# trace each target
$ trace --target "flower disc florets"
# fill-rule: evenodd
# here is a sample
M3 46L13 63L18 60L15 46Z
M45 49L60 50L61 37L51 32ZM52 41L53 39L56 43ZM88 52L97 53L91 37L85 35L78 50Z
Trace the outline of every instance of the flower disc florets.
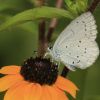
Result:
M51 84L55 83L56 80L58 75L58 66L54 64L51 62L50 63L50 59L43 58L39 57L34 58L30 57L32 58L27 59L24 63L21 68L21 71L20 72L22 76L23 76L25 80L30 82L42 84L41 85L49 84L47 85L53 85Z

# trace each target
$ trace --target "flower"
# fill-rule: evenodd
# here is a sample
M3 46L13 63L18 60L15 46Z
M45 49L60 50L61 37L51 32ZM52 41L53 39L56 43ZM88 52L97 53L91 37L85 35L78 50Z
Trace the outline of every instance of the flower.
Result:
M50 60L43 58L38 57L36 58L31 58L25 61L24 63L21 67L19 66L14 65L10 66L5 66L0 69L0 74L4 74L6 76L1 77L0 80L0 92L7 91L4 97L4 100L68 100L68 98L65 93L66 92L73 96L75 99L76 95L76 92L78 89L71 81L58 75L58 70L57 65L54 64L50 62Z

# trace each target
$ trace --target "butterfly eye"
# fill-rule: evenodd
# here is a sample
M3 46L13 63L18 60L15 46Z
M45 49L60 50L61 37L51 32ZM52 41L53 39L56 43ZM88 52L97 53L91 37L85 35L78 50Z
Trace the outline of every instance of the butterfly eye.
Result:
M52 47L52 46L50 46L49 48L51 51Z

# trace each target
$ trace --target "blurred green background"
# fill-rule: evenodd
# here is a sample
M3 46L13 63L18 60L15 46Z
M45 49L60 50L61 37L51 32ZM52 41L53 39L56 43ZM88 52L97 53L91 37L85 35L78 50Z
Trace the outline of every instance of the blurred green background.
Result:
M29 57L34 55L34 50L37 50L38 42L38 22L36 21L32 22L29 22L15 26L11 27L8 29L4 31L0 32L0 67L7 65L21 65L24 60ZM69 72L68 76L70 80L71 80L78 86L80 90L77 95L77 99L75 100L100 100L100 57L99 57L93 66L85 70L78 70L74 72ZM4 22L7 19L14 15L27 9L33 8L34 6L33 4L34 0L0 0L0 23ZM54 42L58 35L65 27L65 26L71 21L67 19L61 19L58 24L56 28L52 38L52 42ZM94 13L94 15L96 19L98 27L98 34L97 41L100 48L100 6L98 6ZM49 6L54 6L56 0L48 0L49 4ZM3 100L3 93L0 93L0 100ZM73 98L70 98L70 100L73 100ZM48 25L48 22L47 23Z

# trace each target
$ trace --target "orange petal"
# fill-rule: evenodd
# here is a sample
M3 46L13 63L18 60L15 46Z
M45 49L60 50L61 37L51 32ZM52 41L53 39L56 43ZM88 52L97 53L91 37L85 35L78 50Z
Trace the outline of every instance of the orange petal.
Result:
M38 84L34 84L32 85L31 83L31 87L27 89L25 93L24 100L41 100L41 96L43 91L42 92L42 87Z
M21 81L23 82L20 82L14 86L9 89L6 93L4 97L4 100L24 100L24 96L26 95L25 92L26 91L28 87L26 86L29 86L29 83L25 81Z
M13 65L11 66L5 66L0 69L0 73L3 74L17 74L21 71L20 70L21 67Z
M54 89L57 91L57 95L58 99L56 100L69 100L66 94L64 94L66 93L62 91L57 88ZM52 92L52 91L51 90L51 92ZM54 98L54 100L55 100L55 99Z
M65 93L58 89L54 87L50 86L46 86L48 85L44 86L43 87L43 92L42 99L40 100L68 100L67 95L66 97Z
M51 95L48 90L48 86L42 86L42 91L43 91L42 95L41 100L53 100ZM56 100L56 99L55 98L55 100Z
M22 76L19 74L17 75L8 75L1 78L0 79L0 92L7 90L9 88L18 82L18 81L23 80Z
M76 98L76 92L78 89L76 85L69 80L60 76L58 76L58 78L55 84L55 86L69 93L70 94L75 98Z

